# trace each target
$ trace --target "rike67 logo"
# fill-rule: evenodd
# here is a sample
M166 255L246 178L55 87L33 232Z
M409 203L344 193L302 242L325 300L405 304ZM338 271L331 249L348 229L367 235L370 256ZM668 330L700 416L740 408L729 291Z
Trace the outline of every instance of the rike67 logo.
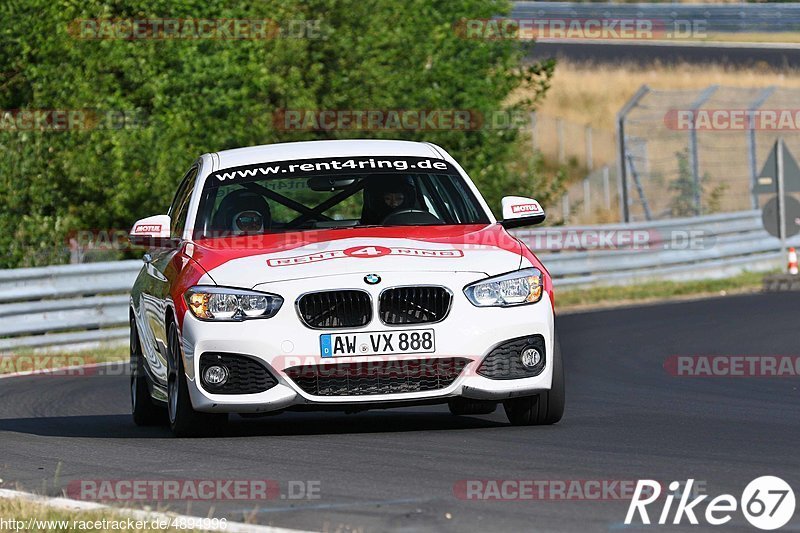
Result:
M662 525L669 523L676 525L681 524L684 518L692 525L699 525L698 515L708 524L716 526L728 524L739 507L750 525L762 530L775 530L787 524L794 514L795 508L795 495L790 485L780 478L773 476L762 476L751 481L745 488L739 500L730 494L720 494L706 503L704 513L700 513L701 504L709 495L693 495L694 479L688 479L683 488L678 480L672 482L667 486L671 494L667 494L663 501L663 506L658 517L653 517L657 524ZM642 524L651 524L651 518L648 512L648 506L655 503L661 496L661 484L654 480L638 480L624 523L629 526L638 517ZM678 500L673 512L673 502Z

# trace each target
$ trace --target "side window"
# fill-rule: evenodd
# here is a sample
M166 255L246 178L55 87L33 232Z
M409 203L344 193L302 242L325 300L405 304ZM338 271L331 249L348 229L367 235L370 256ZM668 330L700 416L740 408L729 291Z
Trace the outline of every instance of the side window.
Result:
M178 189L169 212L171 219L171 237L178 239L182 238L188 213L189 205L198 171L197 167L193 167L186 175Z
M471 220L479 220L484 217L478 212L476 202L472 201L467 202L458 202L457 204L459 207L458 211L460 212L462 221ZM448 185L454 189L454 194L462 198L471 198L473 196L462 179L451 177L448 182Z
M453 177L443 175L434 180L424 176L423 179L427 186L428 192L431 201L437 205L442 214L436 213L440 218L450 223L463 223L465 219L459 205L463 202L453 200L459 197L458 194L454 194L451 181Z

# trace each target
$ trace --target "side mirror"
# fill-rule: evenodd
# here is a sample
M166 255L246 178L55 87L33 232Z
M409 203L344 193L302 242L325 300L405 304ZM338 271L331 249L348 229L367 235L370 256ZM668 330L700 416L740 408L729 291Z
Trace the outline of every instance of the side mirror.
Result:
M539 224L545 220L546 216L544 211L540 205L536 200L530 198L514 196L502 197L502 209L503 219L500 223L504 228L508 229Z
M130 241L133 245L151 248L164 247L169 247L174 243L170 236L170 225L171 221L169 215L156 215L138 220L133 226L129 234Z

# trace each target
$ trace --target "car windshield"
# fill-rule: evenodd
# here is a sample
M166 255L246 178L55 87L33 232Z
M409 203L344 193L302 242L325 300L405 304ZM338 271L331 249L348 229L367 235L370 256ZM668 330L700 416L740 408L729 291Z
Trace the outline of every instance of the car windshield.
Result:
M206 180L199 205L195 229L199 238L319 229L377 226L455 225L489 223L487 215L475 196L454 167L445 161L425 158L367 157L363 158L334 158L276 162L230 168L214 172Z

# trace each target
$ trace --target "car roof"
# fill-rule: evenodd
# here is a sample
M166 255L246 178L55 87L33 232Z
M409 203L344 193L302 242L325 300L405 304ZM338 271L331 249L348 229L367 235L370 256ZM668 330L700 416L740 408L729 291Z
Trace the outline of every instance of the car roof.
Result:
M450 154L442 148L431 143L396 140L354 139L356 140L329 140L282 143L239 148L204 154L197 161L201 167L191 200L189 214L185 228L186 238L190 238L201 196L207 178L217 170L266 162L333 157L383 156L422 157L445 160L454 166L464 178L492 223L495 222L495 218L480 192L466 173Z
M214 154L216 161L215 170L241 166L264 162L333 157L384 156L444 158L442 153L429 143L396 140L373 140L357 139L353 140L328 140L282 143L239 148L221 151Z

